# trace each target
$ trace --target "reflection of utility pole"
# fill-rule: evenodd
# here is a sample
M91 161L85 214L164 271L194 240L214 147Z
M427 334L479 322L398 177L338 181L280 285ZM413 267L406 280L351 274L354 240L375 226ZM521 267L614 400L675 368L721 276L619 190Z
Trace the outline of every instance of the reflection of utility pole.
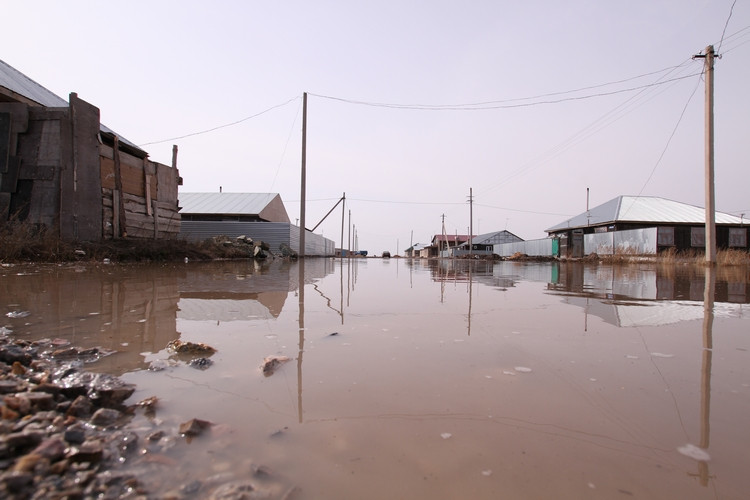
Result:
M299 291L298 297L299 301L299 315L298 319L299 327L299 341L298 346L297 369L298 403L298 417L299 423L303 423L302 388L302 364L304 348L304 333L305 329L304 314L304 278L304 259L299 259L298 263L299 277L298 275L299 285L298 283Z
M712 265L716 263L716 244L714 178L714 144L713 97L714 63L715 54L713 44L705 48L706 53L693 56L693 58L704 58L705 84L705 197L706 202L705 243L706 262Z
M469 293L468 316L468 336L470 336L471 330L471 320L472 298L472 291L473 287L472 278L472 261L469 264Z
M700 410L701 422L701 433L699 447L704 450L708 449L710 440L710 395L712 360L712 328L714 316L715 270L711 265L706 268L704 295L703 347L702 356L701 385L701 406ZM699 475L702 486L708 486L709 477L708 462L699 460Z

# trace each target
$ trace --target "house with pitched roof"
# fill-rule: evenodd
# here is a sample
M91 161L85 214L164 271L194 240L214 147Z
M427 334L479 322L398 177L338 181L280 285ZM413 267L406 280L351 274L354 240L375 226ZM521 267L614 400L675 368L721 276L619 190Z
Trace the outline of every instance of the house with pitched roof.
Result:
M181 208L181 237L190 240L197 241L217 236L237 237L246 236L256 241L262 241L269 245L272 252L278 252L283 246L287 246L295 251L299 249L301 228L291 223L279 193L230 193L221 191L211 193L181 192L178 197ZM334 241L308 231L305 235L305 256L335 256L335 246Z
M611 200L564 221L546 230L550 238L559 239L559 251L561 256L579 257L591 253L610 253L619 248L631 248L638 253L642 253L639 249L645 249L648 254L671 248L678 250L705 249L705 209L695 206L659 197L649 196L619 196ZM715 212L717 248L723 249L734 248L748 250L748 225L744 223L744 218L721 212Z

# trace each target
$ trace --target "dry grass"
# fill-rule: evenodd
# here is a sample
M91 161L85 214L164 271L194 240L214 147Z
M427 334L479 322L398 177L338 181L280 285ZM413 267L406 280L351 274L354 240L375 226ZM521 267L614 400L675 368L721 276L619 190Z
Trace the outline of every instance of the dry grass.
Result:
M71 260L75 257L75 250L73 246L59 240L55 231L41 225L36 225L14 221L10 221L0 227L0 262L41 261L55 262Z
M659 254L657 259L659 263L667 265L674 264L706 265L705 253L693 250L678 252L673 249L670 249ZM735 249L717 250L717 265L722 267L729 266L746 266L750 265L750 252Z

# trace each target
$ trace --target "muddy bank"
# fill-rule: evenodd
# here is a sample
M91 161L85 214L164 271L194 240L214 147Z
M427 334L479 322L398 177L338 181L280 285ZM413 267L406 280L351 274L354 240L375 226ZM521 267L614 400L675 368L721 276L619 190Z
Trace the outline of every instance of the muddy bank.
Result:
M159 240L127 238L94 242L68 242L55 237L43 228L37 230L26 226L14 228L7 226L0 230L0 263L41 262L109 261L114 262L163 262L192 260L246 259L253 258L296 257L295 253L289 249L271 251L265 243L245 237L232 238L220 236L197 242L178 239L170 240Z

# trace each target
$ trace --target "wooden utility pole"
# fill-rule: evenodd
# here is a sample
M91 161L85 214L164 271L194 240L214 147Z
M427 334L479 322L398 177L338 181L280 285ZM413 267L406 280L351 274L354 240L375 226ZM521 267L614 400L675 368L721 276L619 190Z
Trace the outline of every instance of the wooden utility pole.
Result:
M714 62L715 54L713 44L706 47L705 54L697 55L693 58L703 58L705 67L705 201L706 205L705 240L705 259L707 264L715 265L717 252L715 218L714 162L714 131L713 110Z
M471 257L473 254L473 191L470 187L469 205L470 203L470 214L469 239L469 256Z
M301 169L301 189L300 224L299 247L298 253L299 257L305 257L305 238L306 192L306 139L307 117L307 93L304 91L303 96L302 138Z
M343 257L344 249L344 243L343 239L344 235L345 213L345 193L344 191L342 198L343 201L342 206L342 211L341 232L341 257Z

